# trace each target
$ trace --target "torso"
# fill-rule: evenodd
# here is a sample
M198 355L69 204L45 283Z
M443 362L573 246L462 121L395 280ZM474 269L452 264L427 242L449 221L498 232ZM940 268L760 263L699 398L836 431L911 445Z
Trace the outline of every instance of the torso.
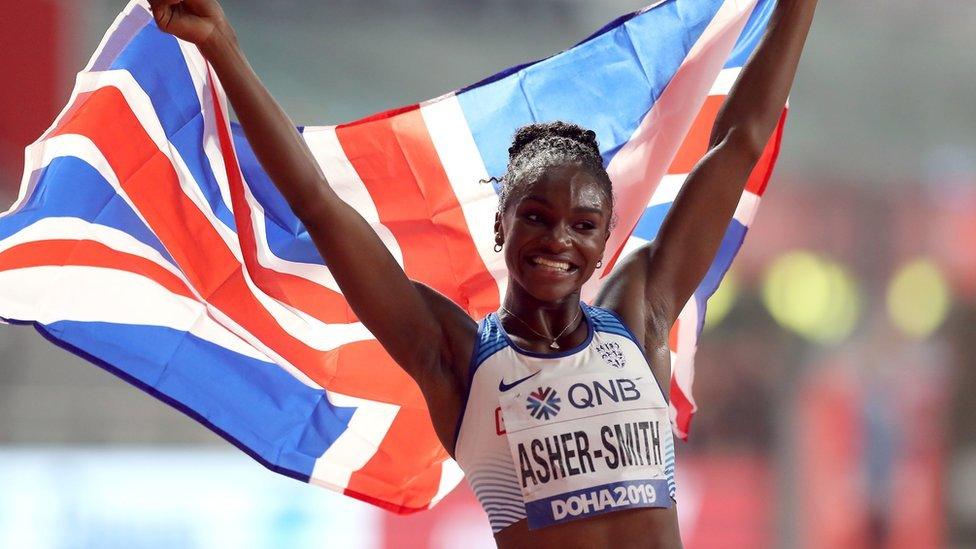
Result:
M650 367L642 345L611 311L582 305L587 315L581 344L562 353L541 355L519 348L505 332L497 316L491 314L480 325L470 364L469 397L461 406L455 455L488 515L500 547L525 543L570 547L585 541L590 546L613 542L616 547L629 540L642 547L680 545L674 508L673 447L666 397Z

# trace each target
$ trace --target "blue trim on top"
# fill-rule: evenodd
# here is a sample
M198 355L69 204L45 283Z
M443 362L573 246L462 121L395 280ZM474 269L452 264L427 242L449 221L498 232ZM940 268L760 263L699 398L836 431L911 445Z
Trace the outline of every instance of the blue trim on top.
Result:
M626 337L632 341L638 348L646 363L665 401L670 403L670 399L650 365L645 347L636 337L616 311L604 308L592 306L588 306L594 312L593 317L597 324L596 329L601 332L614 334Z
M594 329L600 332L615 334L629 339L636 344L642 355L645 351L644 345L640 342L615 311L598 307L588 306L591 311L591 316L594 321Z
M539 353L523 349L514 343L502 326L500 319L496 313L489 314L487 318L491 320L496 326L512 349L520 354L536 358L552 359L570 356L584 350L592 341L594 334L593 323L589 313L588 308L584 303L580 302L580 306L583 314L583 320L587 325L587 336L580 344L570 349L556 353Z

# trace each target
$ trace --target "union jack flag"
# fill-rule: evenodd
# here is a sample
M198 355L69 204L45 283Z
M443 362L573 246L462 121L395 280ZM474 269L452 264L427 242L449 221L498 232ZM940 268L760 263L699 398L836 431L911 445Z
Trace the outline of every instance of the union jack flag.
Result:
M356 319L304 229L265 175L238 127L230 123L222 87L196 48L158 30L144 0L133 0L119 16L78 78L70 100L50 128L25 151L26 167L18 199L0 219L0 318L32 325L53 342L88 359L200 421L276 472L336 490L400 513L428 508L455 487L462 475L436 438L419 390ZM590 298L619 257L654 235L689 170L702 155L718 108L767 24L774 0L671 0L615 20L573 48L544 60L519 66L447 95L342 125L299 128L334 189L370 222L409 276L445 294L478 319L497 308L507 280L502 256L493 252L492 223L497 204L496 188L478 181L504 174L507 147L515 128L533 121L564 119L596 130L618 199L618 225L608 245L612 259L584 290ZM695 407L691 394L693 357L707 302L732 260L755 213L777 154L782 119L745 191L715 263L672 331L672 414L676 431L683 436Z

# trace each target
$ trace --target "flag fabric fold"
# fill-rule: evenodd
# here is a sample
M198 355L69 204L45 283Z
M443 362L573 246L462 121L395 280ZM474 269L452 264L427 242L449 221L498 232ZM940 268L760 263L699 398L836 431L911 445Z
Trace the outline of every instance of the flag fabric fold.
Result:
M121 13L78 78L70 100L50 128L26 150L24 175L18 199L0 218L0 320L31 325L51 341L99 365L198 420L276 472L345 493L398 513L429 508L457 485L462 474L437 441L421 393L356 318L302 226L262 170L239 127L229 121L226 100L219 82L196 48L158 30L144 0L133 0ZM498 308L507 281L503 258L492 250L497 188L479 181L503 175L513 130L530 122L563 119L595 130L618 198L618 224L608 244L607 264L584 289L591 298L617 259L653 237L692 166L703 153L719 106L768 23L773 0L670 0L619 18L568 51L506 71L438 98L336 126L305 126L299 129L336 192L363 215L408 274L452 299L476 319ZM672 330L672 416L676 433L685 437L695 406L692 396L693 360L707 301L731 263L754 216L775 161L783 125L782 119L746 188L714 264Z

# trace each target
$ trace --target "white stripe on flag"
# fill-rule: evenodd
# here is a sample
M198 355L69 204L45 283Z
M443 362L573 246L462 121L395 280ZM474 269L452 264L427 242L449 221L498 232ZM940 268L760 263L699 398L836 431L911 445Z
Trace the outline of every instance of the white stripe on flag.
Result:
M390 428L399 410L397 405L358 398L327 391L329 402L336 406L356 408L348 426L315 462L309 482L335 490L342 491L347 487L352 474L366 465L375 454Z
M403 253L392 232L382 223L377 209L365 185L347 157L339 141L334 126L308 127L303 131L303 136L311 151L326 177L330 186L342 200L351 206L367 221L400 266L403 267Z
M214 104L209 86L213 84L219 97L226 97L219 81L215 77L208 80L210 74L208 65L195 45L177 39L193 83L196 94L201 106L204 125L202 147L211 168L223 203L229 211L233 211L226 168L221 150L217 130L216 109L221 107ZM224 120L229 120L228 114L224 112Z
M451 492L464 478L464 473L456 462L452 459L448 458L442 464L441 471L441 475L437 492L430 502L428 507L432 507Z
M216 218L177 149L170 144L149 98L128 72L115 70L79 76L78 89L87 91L110 85L119 90L144 129L162 153L170 159L180 181L181 188L186 196L195 204L227 246L239 263L243 263L241 250L237 235ZM246 269L242 269L243 277L250 291L266 310L285 331L309 346L322 351L332 350L346 343L371 339L372 335L360 324L341 324L327 325L317 320L293 310L267 295L254 283ZM234 331L253 344L258 345L258 339L234 322ZM273 354L283 364L288 364L289 370L294 376L298 369L293 365ZM230 320L222 312L218 314L215 306L209 305L215 317ZM265 347L260 347L266 354L271 351Z
M452 93L422 105L420 110L437 153L447 175L453 191L461 206L469 233L485 266L495 280L500 297L504 295L507 283L507 270L503 255L494 252L494 234L492 229L498 206L498 196L492 184L480 182L490 177L485 166L456 95Z
M96 322L165 327L190 333L205 340L239 354L271 363L268 357L260 353L208 316L205 306L195 300L174 294L147 277L126 271L96 267L55 265L0 271L0 285L19 289L0 295L0 307L9 318L32 320L45 325L60 321Z
M709 96L724 96L728 94L741 72L742 68L740 67L735 67L731 68L727 68L720 71L709 92Z

